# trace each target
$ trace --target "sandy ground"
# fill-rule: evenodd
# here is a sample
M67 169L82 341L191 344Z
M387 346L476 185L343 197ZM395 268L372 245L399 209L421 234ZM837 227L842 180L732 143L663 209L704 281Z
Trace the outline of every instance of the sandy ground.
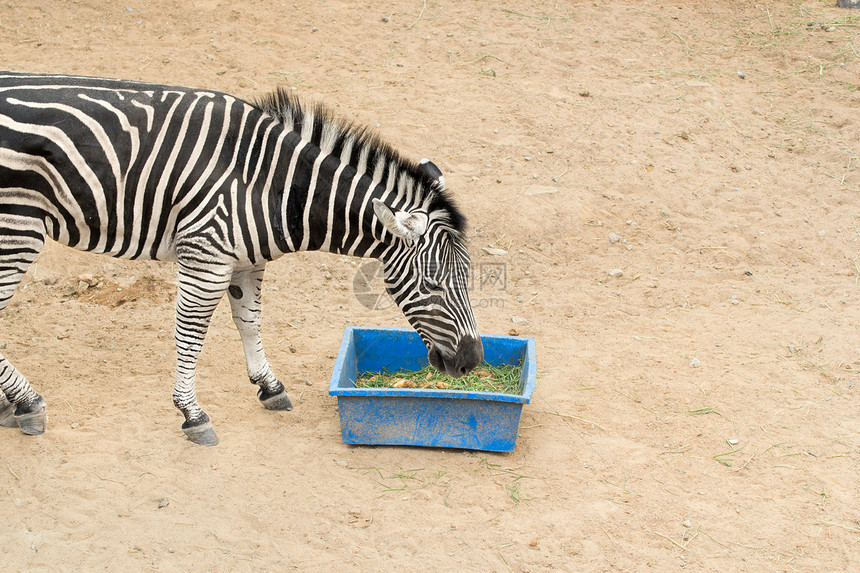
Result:
M504 264L506 282L472 292L481 331L505 334L512 328L538 341L539 382L532 403L525 407L516 450L509 454L396 447L354 447L341 444L336 402L326 388L344 325L404 326L397 310L365 310L351 292L358 261L320 253L291 255L269 266L265 296L265 338L269 355L297 406L292 413L268 413L256 401L227 304L219 308L201 359L198 393L222 440L217 448L194 447L180 432L181 417L172 405L174 271L170 264L120 261L49 245L2 317L2 350L47 398L50 416L48 433L32 439L10 429L0 435L0 558L6 571L100 570L307 571L845 571L860 568L860 310L860 147L859 11L837 9L832 2L462 2L430 0L375 2L39 2L16 0L0 4L0 68L122 77L211 88L250 98L284 85L373 127L410 157L431 157L440 167L470 220L474 269Z

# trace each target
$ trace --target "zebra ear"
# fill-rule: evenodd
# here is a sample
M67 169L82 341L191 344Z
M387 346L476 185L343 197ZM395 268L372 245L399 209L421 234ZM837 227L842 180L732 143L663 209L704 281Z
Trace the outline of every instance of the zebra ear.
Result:
M445 179L440 169L428 159L425 158L420 160L419 165L420 170L432 178L440 189L445 190Z
M382 223L385 228L395 236L411 241L417 240L426 230L428 222L428 216L420 212L415 212L399 211L395 212L380 200L373 198L373 208L376 215Z

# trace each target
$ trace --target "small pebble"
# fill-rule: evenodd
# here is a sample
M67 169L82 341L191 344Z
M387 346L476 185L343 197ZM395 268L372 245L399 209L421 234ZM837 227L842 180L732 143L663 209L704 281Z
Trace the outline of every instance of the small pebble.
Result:
M682 524L685 528L691 528L692 526L691 520L687 519L683 521Z
M699 367L701 364L700 360L693 356L690 360L689 365L690 367L695 368Z
M615 278L619 278L623 276L623 270L621 269L613 269L608 272L609 276Z
M610 232L608 236L610 243L614 244L617 243L622 240L622 237L613 232Z
M745 79L745 74L740 71L738 71L737 74L740 79Z
M726 441L730 444L728 445L734 446L738 444L740 440L736 439L729 439Z

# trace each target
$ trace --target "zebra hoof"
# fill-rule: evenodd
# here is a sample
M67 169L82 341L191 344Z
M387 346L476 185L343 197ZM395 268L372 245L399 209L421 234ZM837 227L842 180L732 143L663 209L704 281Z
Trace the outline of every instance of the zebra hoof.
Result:
M194 426L188 427L183 426L183 431L189 440L195 444L207 446L213 446L218 445L219 441L212 425L210 422L206 422L206 423Z
M265 407L267 409L275 411L292 411L293 406L285 390L283 390L279 393L265 398L262 397L262 391L258 392L258 396L261 402Z
M21 431L27 435L40 435L45 433L47 418L46 410L44 407L40 410L13 416L15 422Z

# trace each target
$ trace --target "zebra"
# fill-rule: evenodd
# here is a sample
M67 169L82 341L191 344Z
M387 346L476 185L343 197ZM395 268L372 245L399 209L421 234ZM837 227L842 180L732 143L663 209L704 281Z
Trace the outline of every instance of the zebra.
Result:
M266 263L290 252L316 250L381 260L386 288L427 347L429 363L454 376L463 376L483 360L483 348L468 296L469 257L465 242L466 220L447 190L442 172L430 161L411 162L366 128L337 117L321 104L305 105L283 87L249 102L218 91L80 76L0 72L0 310L4 309L48 237L68 246L121 258L174 261L178 277L175 320L176 369L173 401L184 417L182 431L195 444L216 445L219 439L195 395L196 364L213 312L225 292L244 348L248 376L265 408L282 412L293 408L284 386L274 375L260 342L261 287ZM46 402L8 360L0 354L0 423L34 436L46 431Z

